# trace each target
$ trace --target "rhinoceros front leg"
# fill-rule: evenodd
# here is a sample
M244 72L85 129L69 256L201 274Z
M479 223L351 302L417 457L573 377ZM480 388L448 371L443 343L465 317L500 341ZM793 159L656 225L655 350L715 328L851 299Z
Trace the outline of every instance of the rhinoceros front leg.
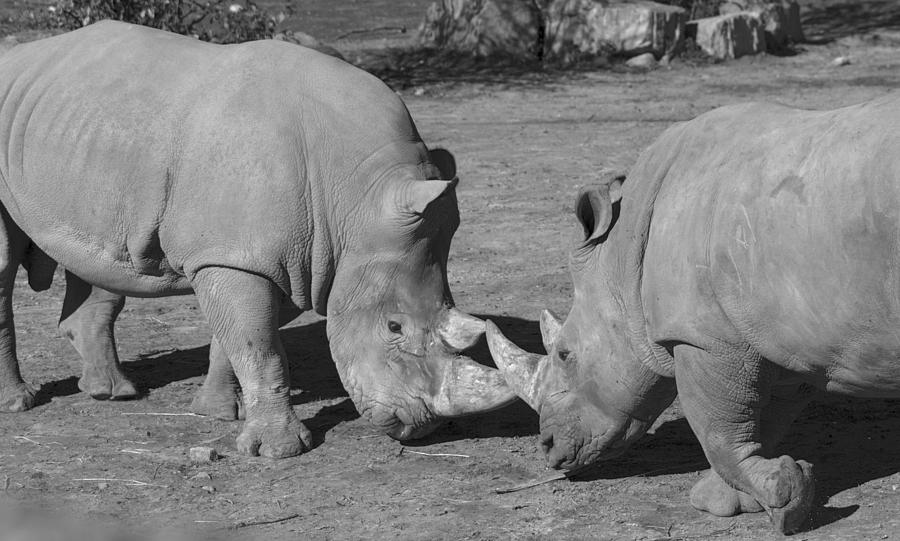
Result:
M773 384L768 402L763 405L760 418L760 435L762 446L761 455L767 458L773 458L777 447L787 433L792 423L807 405L814 399L818 392L804 383ZM743 513L763 512L763 507L751 496L729 485L711 468L701 480L691 490L690 502L695 508L720 516L732 516Z
M12 297L16 273L24 252L26 239L9 220L4 209L2 212L2 219L0 219L0 412L18 412L28 410L34 406L36 392L22 380L16 353L16 345L14 323L12 309Z
M311 434L293 412L290 399L287 359L278 334L279 309L282 292L269 280L256 275L229 268L207 267L197 272L192 281L193 289L225 356L229 359L242 389L247 420L237 440L238 451L252 456L259 455L277 458L298 455L311 446Z
M241 392L237 377L225 352L218 339L213 335L210 345L209 368L205 381L195 397L190 408L193 413L204 415L227 421L243 419L245 416Z
M91 285L70 272L66 270L66 291L59 326L60 331L70 342L83 359L83 372L78 384L79 388L98 400L134 398L138 394L134 384L123 374L118 356L114 332L115 320L125 305L125 297Z
M675 369L679 398L689 423L697 436L715 473L726 485L752 497L769 515L775 527L785 534L799 529L806 520L813 502L814 484L811 465L803 461L796 462L790 457L767 458L763 439L774 439L775 433L767 435L762 425L764 407L769 400L777 370L775 366L754 354L728 354L714 355L691 346L681 345L675 348ZM716 477L703 479L694 491L710 491L719 496L728 496ZM739 504L751 510L753 505L738 493Z

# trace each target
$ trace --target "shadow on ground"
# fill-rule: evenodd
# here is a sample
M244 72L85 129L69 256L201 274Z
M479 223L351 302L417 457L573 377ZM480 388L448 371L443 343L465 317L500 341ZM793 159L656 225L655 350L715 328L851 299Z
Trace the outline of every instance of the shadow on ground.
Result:
M347 397L334 365L327 340L325 324L323 320L308 324L286 328L281 331L281 338L290 361L292 398L293 405ZM138 360L124 364L124 369L145 396L151 390L164 387L172 383L204 376L208 367L209 346L159 352L142 355ZM415 443L425 444L469 438L521 436L537 434L537 415L523 403L518 402L499 411L450 421L430 437ZM503 316L479 316L493 320L508 337L527 349L540 352L542 348L538 322ZM313 418L305 420L314 433L324 433L340 423L351 421L360 417L349 398L336 404L323 407ZM48 403L52 397L65 396L78 393L77 378L72 377L42 385L39 394L39 403ZM466 354L480 362L493 366L487 345L483 339Z
M879 31L900 31L900 3L893 0L870 0L838 2L818 0L802 2L802 21L806 37L814 42L825 42L849 36Z
M900 401L855 399L832 397L812 405L796 423L779 452L814 463L817 480L817 503L808 529L815 529L853 514L859 506L831 507L826 503L834 495L872 480L890 476L900 471L900 456L895 451L900 432ZM677 418L663 423L623 455L605 462L574 477L578 482L691 473L705 470L708 466L702 451L685 419ZM326 338L324 321L283 329L281 335L290 359L292 388L303 390L293 396L296 404L347 397L334 367ZM411 444L425 445L471 438L513 437L534 437L539 433L538 416L521 401L495 412L452 420L429 437ZM147 355L124 366L142 390L156 389L181 380L203 376L207 367L208 346ZM543 352L538 322L503 316L479 315L495 322L504 334L524 349L538 353ZM358 414L350 399L320 409L314 417L306 421L320 442L324 434L339 424L357 419ZM77 392L77 379L72 377L43 385L39 394L43 401ZM482 339L469 353L476 360L490 365L490 353Z
M900 471L900 456L896 451L896 443L900 437L900 400L869 400L840 397L830 397L812 405L793 426L793 430L778 450L778 454L786 454L796 459L804 459L814 465L816 478L816 502L805 530L814 530L852 515L859 509L859 504L840 507L829 506L828 502L834 495L876 479L888 477ZM654 433L644 437L624 455L603 463L575 477L574 481L590 481L600 479L621 479L635 476L650 477L703 471L709 467L701 448L685 418L664 422Z

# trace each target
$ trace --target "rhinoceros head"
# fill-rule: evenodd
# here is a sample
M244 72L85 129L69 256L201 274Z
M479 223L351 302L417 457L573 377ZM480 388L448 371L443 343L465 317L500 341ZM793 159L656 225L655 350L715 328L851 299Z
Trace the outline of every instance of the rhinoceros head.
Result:
M447 281L447 262L451 239L460 221L455 193L455 163L447 151L431 151L429 157L444 180L409 179L391 183L380 193L371 194L380 211L363 226L365 230L343 254L329 300L327 328L332 352L341 380L362 415L393 438L403 440L426 436L444 419L489 411L510 403L517 398L498 371L481 365L459 353L475 344L485 330L484 322L455 308Z
M660 376L645 367L631 345L629 323L624 313L624 302L616 261L604 261L603 248L618 217L623 177L617 177L599 187L581 191L577 199L575 212L584 230L569 261L574 284L573 305L565 321L561 322L549 311L542 312L540 324L546 355L531 354L522 350L506 339L491 322L487 322L487 339L494 360L517 394L540 414L541 444L552 467L571 469L615 456L645 432L659 414L672 400L670 386L660 385Z

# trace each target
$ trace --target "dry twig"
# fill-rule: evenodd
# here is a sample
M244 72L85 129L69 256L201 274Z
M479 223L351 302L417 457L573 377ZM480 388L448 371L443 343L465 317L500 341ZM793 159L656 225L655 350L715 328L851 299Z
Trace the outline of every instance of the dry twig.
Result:
M414 451L407 448L403 447L400 452L400 456L405 452L418 455L434 457L452 457L467 458L471 458L471 456L462 454L442 453L431 453Z
M41 443L30 438L25 436L15 436L12 438L19 441L23 441L38 445L58 445L62 446L62 444L54 441Z
M379 27L357 29L351 30L340 35L336 39L335 41L344 39L352 35L367 33L373 33L383 31L390 31L400 33L406 33L408 29L404 26L383 26Z
M502 494L514 492L530 488L551 482L567 478L570 474L570 472L560 471L553 471L528 481L515 485L507 487L503 487L495 489L496 494Z
M202 417L204 416L194 413L176 413L154 412L125 412L121 415L142 416L175 416L198 417Z
M280 523L288 521L302 516L298 513L294 513L283 517L269 520L251 521L244 521L233 524L228 528L233 530L247 527Z
M153 484L133 479L104 478L77 478L72 481L95 482L121 482L128 486L143 487L147 486L169 488L165 485Z
M207 445L218 441L227 437L230 434L223 434L223 435L213 438L205 440L198 442L197 446L198 445Z

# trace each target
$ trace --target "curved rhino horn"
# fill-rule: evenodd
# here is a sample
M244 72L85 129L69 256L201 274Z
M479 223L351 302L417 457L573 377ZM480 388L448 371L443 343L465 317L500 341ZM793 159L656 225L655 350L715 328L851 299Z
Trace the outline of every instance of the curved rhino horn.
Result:
M445 318L437 327L437 332L446 346L454 352L458 352L472 347L478 340L485 331L485 323L480 319L465 313L455 308L450 308Z
M434 398L433 411L438 417L457 417L487 412L506 406L516 400L516 393L508 387L504 377L496 370L477 363L466 357L459 356L451 359L447 362L440 388Z
M561 320L552 312L546 309L542 311L540 318L540 330L545 351L549 354L553 345L557 342L562 325Z
M514 391L533 409L539 412L542 399L542 375L548 365L548 356L529 353L519 348L505 337L491 321L486 321L486 333L488 345L493 358L500 371Z

